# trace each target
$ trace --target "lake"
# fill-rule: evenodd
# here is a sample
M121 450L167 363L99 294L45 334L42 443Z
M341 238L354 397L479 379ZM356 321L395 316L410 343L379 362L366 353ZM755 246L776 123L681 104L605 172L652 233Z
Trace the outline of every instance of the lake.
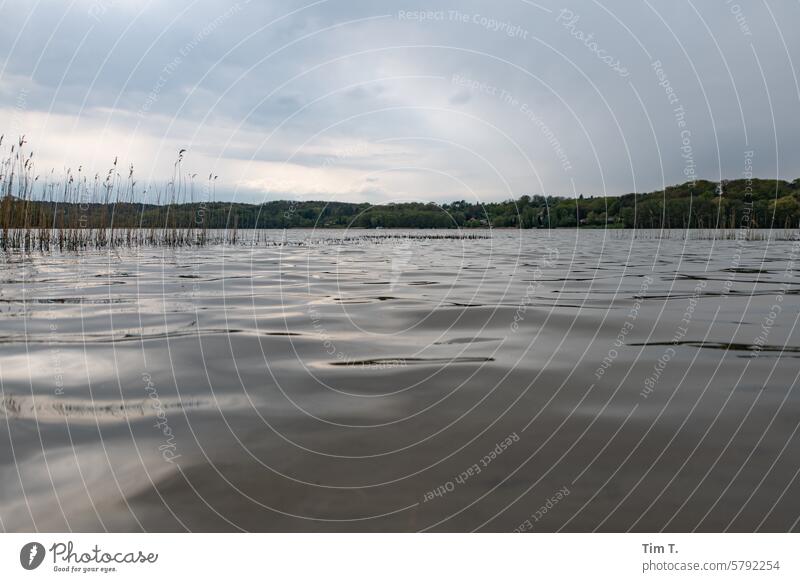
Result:
M800 517L800 395L796 390L800 365L798 241L773 238L717 240L694 234L564 229L527 230L459 231L262 231L257 245L216 245L188 248L145 247L58 254L5 254L0 269L0 528L9 531L797 531Z

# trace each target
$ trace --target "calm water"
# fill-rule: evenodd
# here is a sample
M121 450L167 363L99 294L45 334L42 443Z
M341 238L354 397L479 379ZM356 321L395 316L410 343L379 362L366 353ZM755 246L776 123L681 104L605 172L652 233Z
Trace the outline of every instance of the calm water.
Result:
M485 231L479 240L406 238L407 231L288 232L283 246L138 249L53 256L6 255L0 267L0 525L5 530L263 530L294 531L453 530L458 531L797 530L800 513L800 395L796 389L800 366L798 244L772 241L631 240L630 232L566 231Z

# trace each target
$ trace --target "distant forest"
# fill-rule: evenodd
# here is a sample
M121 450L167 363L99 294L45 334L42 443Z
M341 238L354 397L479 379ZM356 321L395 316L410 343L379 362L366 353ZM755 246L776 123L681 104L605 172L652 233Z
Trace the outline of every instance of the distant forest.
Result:
M549 228L568 227L646 228L736 228L742 226L757 228L797 228L800 223L800 178L791 182L779 180L742 180L721 182L701 181L669 187L665 190L650 193L603 197L582 195L577 198L536 195L525 195L516 200L482 204L460 201L445 204L411 203L378 205L335 202L301 201L273 201L257 204L219 202L161 205L120 202L113 204L44 201L6 196L0 203L0 227L13 228L27 227L76 228L118 227L169 228L353 228L437 228L476 227Z

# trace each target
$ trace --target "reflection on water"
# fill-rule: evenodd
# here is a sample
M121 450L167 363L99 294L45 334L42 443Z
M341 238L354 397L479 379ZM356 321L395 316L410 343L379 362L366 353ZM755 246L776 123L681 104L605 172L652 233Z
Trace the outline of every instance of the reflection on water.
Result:
M294 232L265 234L288 244L187 249L134 249L73 255L6 255L0 273L0 442L0 525L5 530L101 530L454 531L797 530L800 513L800 465L798 373L798 245L790 241L690 241L566 231L492 231L477 239L430 238L426 232Z

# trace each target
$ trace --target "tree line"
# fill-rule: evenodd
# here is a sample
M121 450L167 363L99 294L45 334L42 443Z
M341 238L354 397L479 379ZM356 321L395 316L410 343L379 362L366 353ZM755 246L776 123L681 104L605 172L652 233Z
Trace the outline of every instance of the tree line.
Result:
M90 203L45 201L32 199L14 200L8 195L0 207L1 225L8 228L69 226L83 228L115 227L220 229L329 228L484 228L492 227L531 228L589 227L624 228L736 228L742 226L753 228L796 228L800 223L800 178L791 182L780 180L741 180L720 182L700 181L673 186L660 191L641 194L632 193L619 196L580 196L573 198L539 195L524 195L515 200L486 203L458 201L443 204L429 203L380 204L312 201L270 201L259 204L220 202L190 202L162 205L132 202Z

